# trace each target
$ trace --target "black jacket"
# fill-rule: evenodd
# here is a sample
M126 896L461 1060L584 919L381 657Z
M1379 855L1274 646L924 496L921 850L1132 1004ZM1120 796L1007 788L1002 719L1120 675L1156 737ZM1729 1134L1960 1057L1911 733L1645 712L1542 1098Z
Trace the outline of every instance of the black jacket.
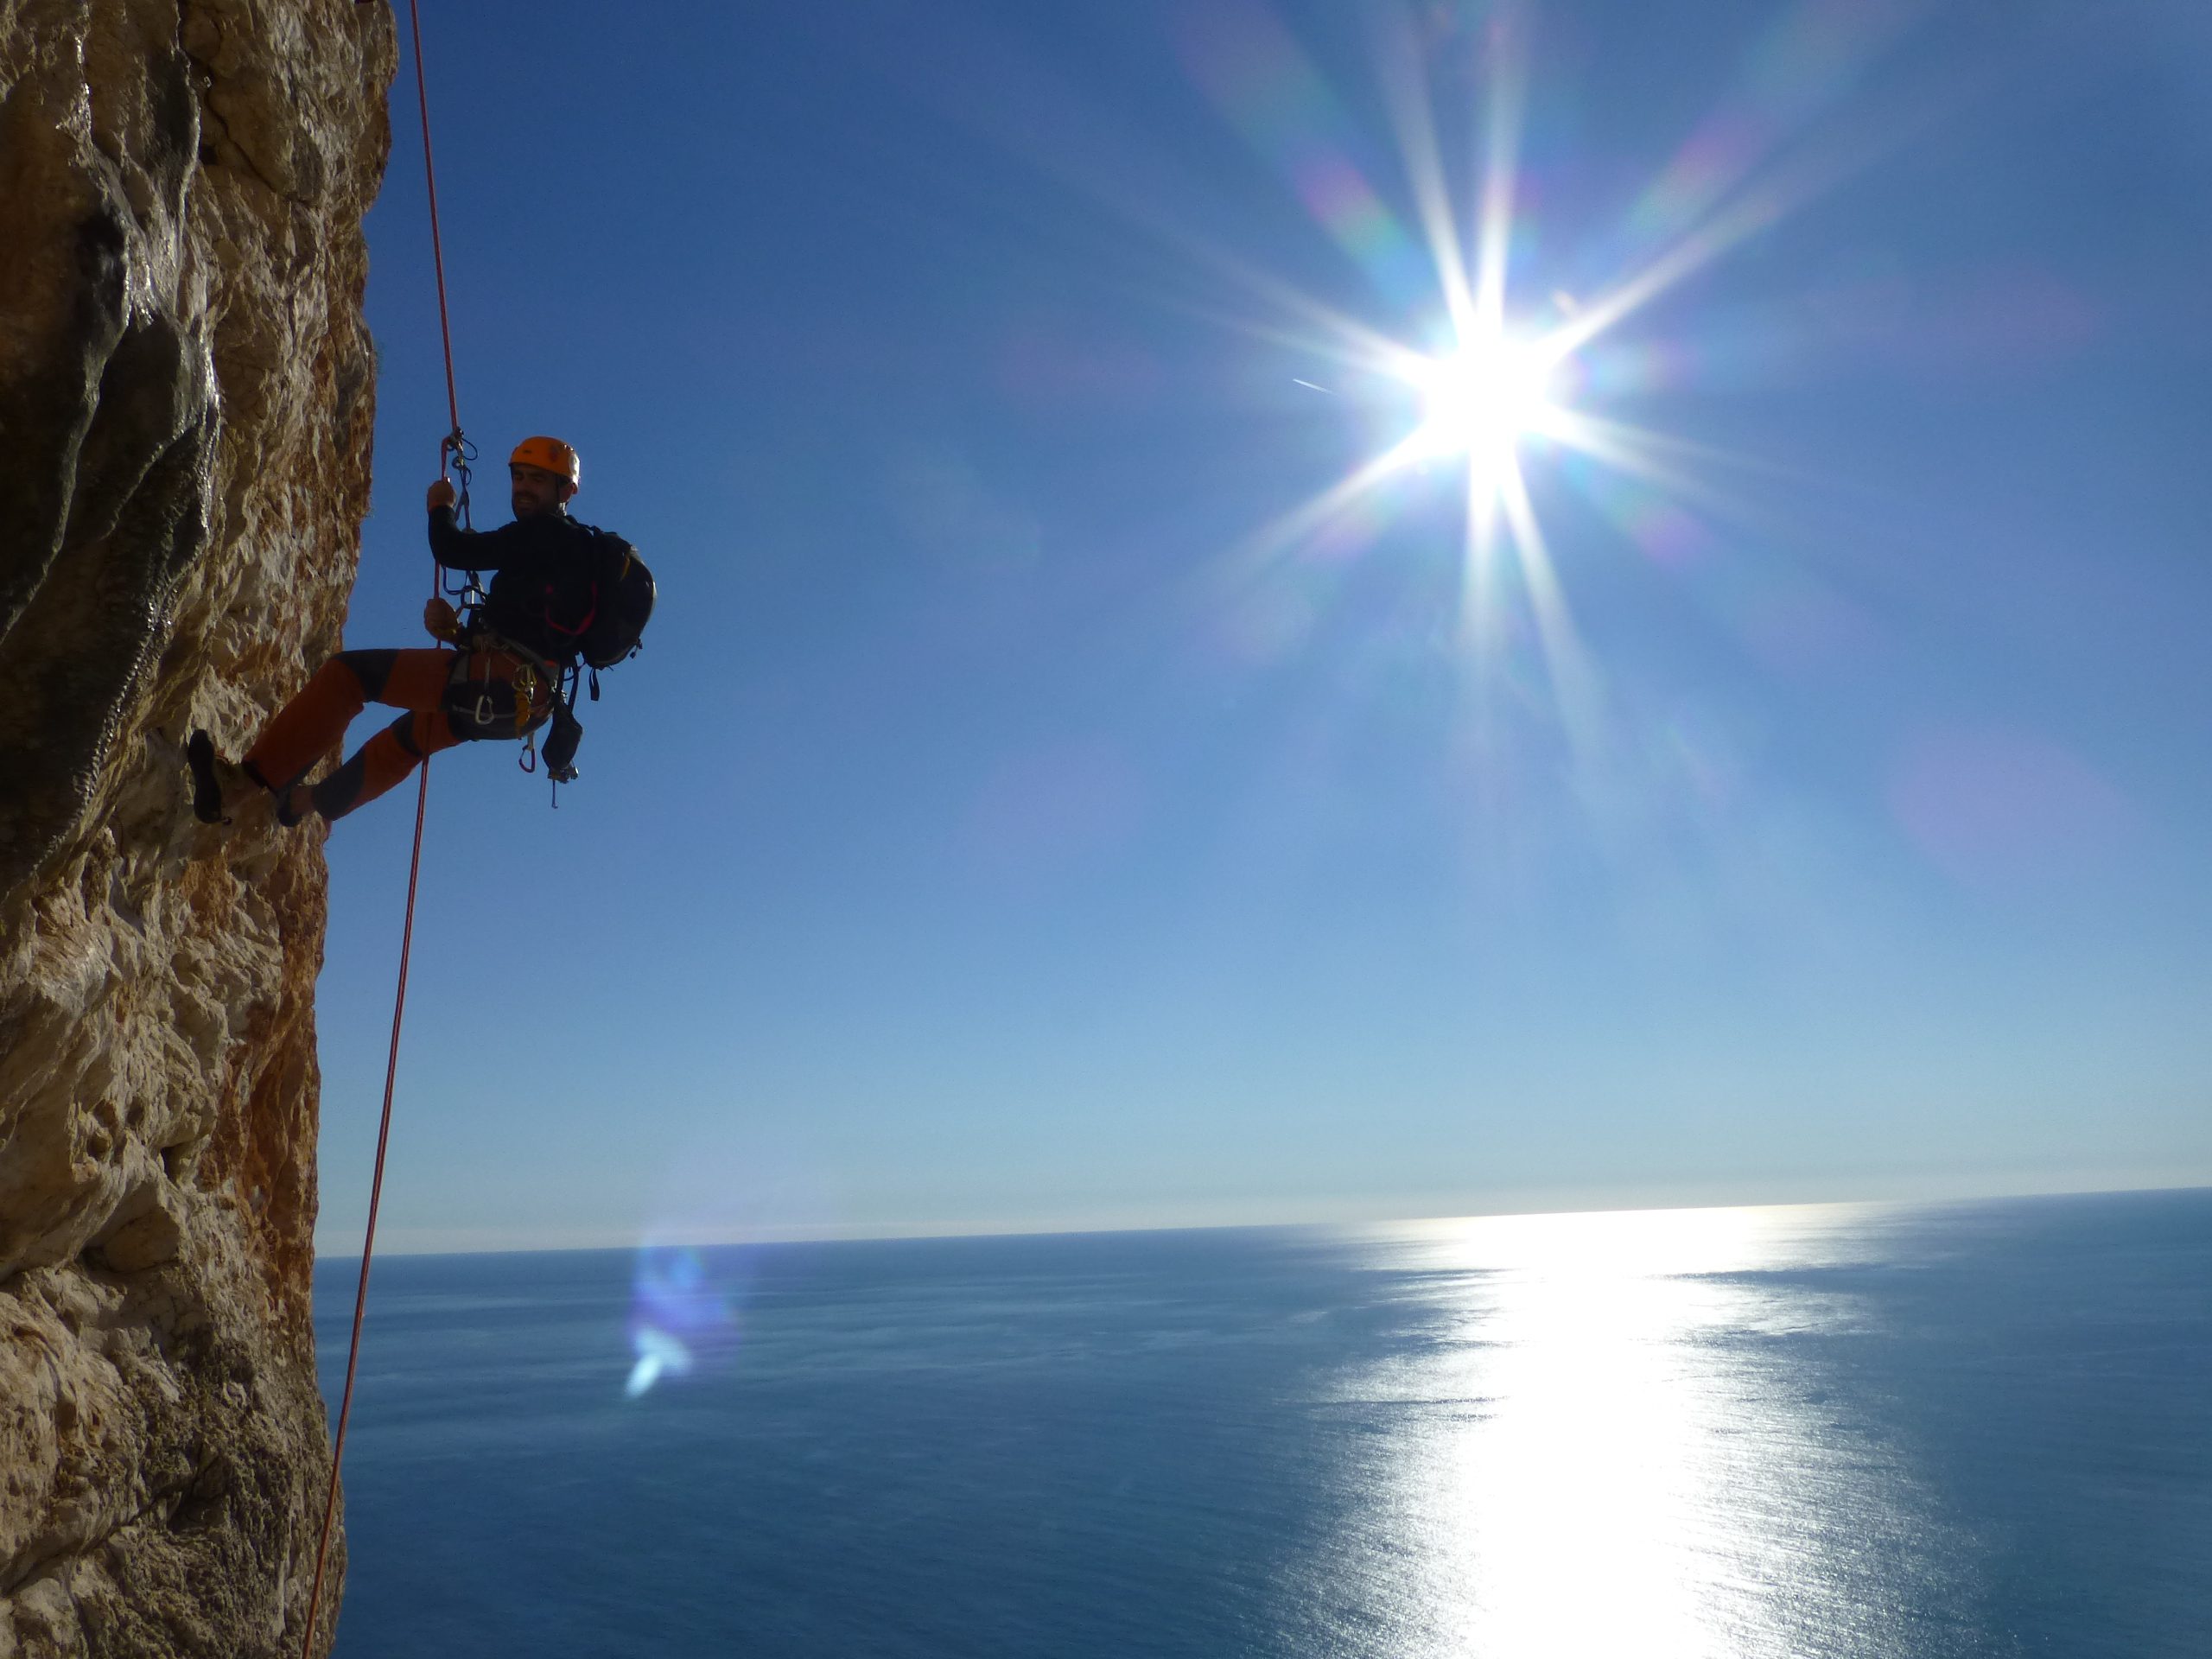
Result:
M604 563L597 531L560 514L533 515L485 532L461 530L452 507L439 507L430 512L429 540L437 563L447 569L493 573L480 620L486 626L560 665L576 655L580 637L595 611Z

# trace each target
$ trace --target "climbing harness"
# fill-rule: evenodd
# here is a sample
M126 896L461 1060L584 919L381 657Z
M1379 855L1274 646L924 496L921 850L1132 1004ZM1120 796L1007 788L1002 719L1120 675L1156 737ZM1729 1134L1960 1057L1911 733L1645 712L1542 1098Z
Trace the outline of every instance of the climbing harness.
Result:
M302 1647L302 1659L311 1659L317 1633L321 1595L338 1499L340 1476L356 1376L366 1295L390 1134L396 1071L404 1016L426 810L429 760L426 754L420 762L420 779L387 1069L344 1386L334 1441L329 1484L318 1542ZM440 446L441 477L450 465L459 476L458 499L464 524L468 505L469 465L476 453L462 431L458 410L423 60L418 0L408 0L424 159L427 194L451 429ZM444 583L434 560L433 594L441 595Z
M472 621L461 632L443 705L457 735L474 739L520 738L524 744L524 758L518 763L525 773L536 771L535 732L552 713L551 706L562 683L563 671L526 646Z

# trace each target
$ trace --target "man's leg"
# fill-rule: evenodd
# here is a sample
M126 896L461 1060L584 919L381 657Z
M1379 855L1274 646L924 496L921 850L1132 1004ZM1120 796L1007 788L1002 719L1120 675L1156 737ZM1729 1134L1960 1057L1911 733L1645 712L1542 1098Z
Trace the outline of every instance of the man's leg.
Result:
M277 796L279 820L292 823L317 806L315 793L300 784L317 760L341 740L350 721L370 700L407 709L417 721L427 721L442 706L448 680L460 653L443 649L387 650L342 652L325 663L306 686L273 717L242 763L234 766L218 756L206 733L194 733L187 749L194 779L194 810L204 821L215 822L259 789ZM410 771L421 753L448 747L456 740L438 714L436 727L403 721L411 748L396 751L379 747L372 762L356 766L344 785L327 795L334 816L387 789Z
M423 758L461 742L442 708L425 712L410 712L373 735L334 772L311 787L296 786L286 797L281 813L289 820L296 820L310 809L334 821L402 782Z
M269 723L242 763L246 772L258 785L283 797L323 754L341 741L348 724L371 700L402 709L428 710L439 706L456 653L438 649L398 650L353 650L333 656Z

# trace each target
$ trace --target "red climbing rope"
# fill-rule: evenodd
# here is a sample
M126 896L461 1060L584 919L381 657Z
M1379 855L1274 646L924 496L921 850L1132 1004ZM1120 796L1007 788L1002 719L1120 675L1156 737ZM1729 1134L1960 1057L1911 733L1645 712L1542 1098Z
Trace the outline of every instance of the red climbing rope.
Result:
M329 1541L336 1512L339 1478L353 1392L373 1245L391 1120L391 1108L404 1014L426 803L429 766L427 755L422 763L416 815L391 1035L366 1228L353 1318L348 1359L334 1446L331 1475L319 1541L302 1654L311 1656Z
M410 0L410 15L425 167L427 196L449 410L454 435L458 437L461 428L458 412L436 192L417 0Z
M311 1659L317 1631L320 1599L337 1508L340 1474L354 1389L367 1290L391 1122L391 1110L405 1001L427 801L429 756L420 761L420 780L387 1070L345 1380L334 1441L330 1479L320 1534L302 1644L302 1659ZM409 8L425 166L426 183L451 432L440 444L440 470L442 477L448 454L457 461L463 459L443 266L423 51L418 0L410 0ZM437 568L434 561L432 592L438 594Z

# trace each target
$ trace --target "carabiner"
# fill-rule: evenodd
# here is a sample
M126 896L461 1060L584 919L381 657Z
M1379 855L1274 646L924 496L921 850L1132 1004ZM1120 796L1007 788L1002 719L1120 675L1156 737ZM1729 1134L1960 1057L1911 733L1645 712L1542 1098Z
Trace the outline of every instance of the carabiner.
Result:
M441 441L441 474L445 474L449 456L452 470L458 477L456 509L459 525L465 530L473 529L470 499L473 462L479 452L457 425L451 434Z

